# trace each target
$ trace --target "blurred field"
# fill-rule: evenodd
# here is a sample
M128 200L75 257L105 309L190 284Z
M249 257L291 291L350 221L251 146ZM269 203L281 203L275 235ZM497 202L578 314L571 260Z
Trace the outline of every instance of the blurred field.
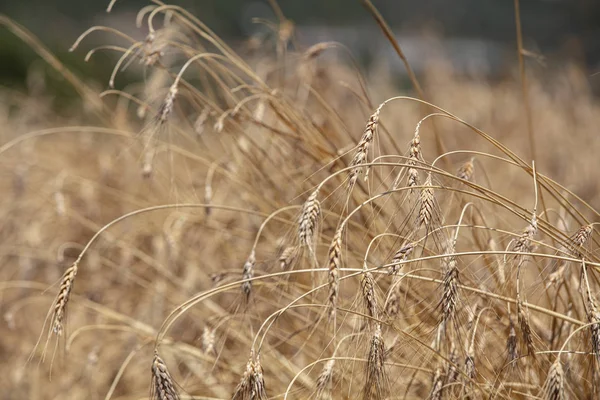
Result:
M26 89L0 89L1 258L0 281L1 341L0 398L13 399L320 399L597 398L599 381L600 317L596 306L600 280L597 227L600 205L598 178L600 107L589 86L589 75L573 63L545 71L528 58L525 84L530 112L526 111L517 64L494 81L458 73L442 55L423 60L418 78L427 102L419 102L413 89L398 89L396 77L381 63L364 72L342 46L324 42L308 48L294 47L294 25L286 19L272 22L270 34L233 49L185 9L158 5L148 7L140 18L152 31L143 41L109 43L101 51L125 55L120 66L144 71L138 81L124 85L117 65L114 90L98 91L107 84L67 77L63 82L81 95L57 113L55 94L48 90L45 69L29 69ZM92 49L84 38L73 51L82 58ZM531 118L535 155L530 146L527 117ZM32 46L48 60L53 60L36 44Z

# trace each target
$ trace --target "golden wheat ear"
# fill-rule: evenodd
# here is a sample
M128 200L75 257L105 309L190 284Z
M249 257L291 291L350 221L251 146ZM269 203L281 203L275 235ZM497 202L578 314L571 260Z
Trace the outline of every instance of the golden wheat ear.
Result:
M159 355L156 350L154 356L152 363L151 370L152 379L151 380L151 396L153 400L180 400L180 397L173 380L164 361Z
M267 396L263 374L263 370L258 356L251 356L247 363L245 371L240 382L233 393L232 400L267 400L268 396Z

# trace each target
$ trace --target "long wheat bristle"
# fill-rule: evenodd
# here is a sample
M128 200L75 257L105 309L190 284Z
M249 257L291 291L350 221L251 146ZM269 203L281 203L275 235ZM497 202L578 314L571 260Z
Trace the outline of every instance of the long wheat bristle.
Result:
M372 338L370 344L369 352L367 357L367 361L365 385L363 391L363 400L373 400L385 398L387 391L387 376L385 370L385 345L382 336L381 325L377 324Z
M548 373L543 389L543 400L565 400L564 379L564 372L561 364L558 358L552 365Z
M357 181L358 177L362 171L361 165L367 162L367 159L369 147L374 138L375 133L379 120L381 108L378 108L370 117L366 126L363 134L357 146L357 149L353 158L350 164L351 167L357 167L350 170L349 179L349 188L351 189Z
M57 336L61 336L65 327L63 325L67 307L73 287L75 278L77 274L78 268L77 264L75 263L65 271L62 278L58 294L55 300L53 309L52 324L51 323L52 330Z
M299 225L298 234L301 246L305 246L312 250L314 233L315 233L318 221L321 211L320 203L317 197L320 190L317 189L310 195L304 204L302 212L299 221Z
M154 357L151 370L152 374L152 399L159 400L179 400L180 398L172 378L168 370L166 365L162 359L156 351Z
M232 400L266 400L268 396L267 395L263 375L263 371L258 355L255 360L251 356L246 366L246 370L232 397Z

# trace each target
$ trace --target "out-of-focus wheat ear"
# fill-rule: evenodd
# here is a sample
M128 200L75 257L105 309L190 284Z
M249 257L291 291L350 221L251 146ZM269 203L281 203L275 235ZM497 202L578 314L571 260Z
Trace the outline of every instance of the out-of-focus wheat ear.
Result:
M304 204L299 221L298 235L301 246L306 246L312 251L314 236L317 226L319 217L321 212L321 207L318 198L319 188L310 195Z
M215 341L216 337L216 333L215 329L205 326L201 338L202 348L203 352L208 355L216 355Z
M152 399L157 400L179 400L180 398L175 385L165 363L159 355L157 351L155 351L151 369L152 375L152 385L151 389Z
M151 176L153 171L153 166L155 154L156 153L155 144L151 143L156 132L162 125L166 124L171 113L172 113L178 91L177 83L174 83L170 88L154 119L154 123L145 134L144 151L142 157L142 175L147 178Z
M566 398L564 385L565 381L564 371L561 364L559 358L553 363L548 372L548 374L542 390L542 398L545 400L563 400Z
M288 246L282 252L278 259L281 270L288 270L294 262L298 254L298 250L297 246Z
M472 398L473 386L472 381L476 376L475 361L474 354L469 353L465 358L465 374L468 379L465 380L465 388L466 392L465 394L465 398Z
M475 171L474 167L473 158L470 159L463 164L461 166L458 170L456 175L457 177L466 181L472 182L473 181L474 171Z
M597 368L600 368L600 312L596 310L592 312L588 312L588 321L593 324L590 327L592 342L592 347L594 354L596 360Z
M197 136L200 137L203 135L205 128L207 119L208 119L210 112L210 108L207 106L203 108L201 112L196 119L194 123L194 130Z
M74 284L75 277L78 271L78 266L76 262L64 272L57 296L54 302L51 326L52 331L58 336L62 335L64 331L64 322L66 315L67 307Z
M243 268L242 279L245 280L252 279L254 276L254 268L256 261L255 256L255 252L253 249L245 263ZM246 301L249 301L252 291L252 281L244 281L241 286Z
M389 318L393 318L397 316L400 310L400 292L399 285L398 280L397 282L398 277L394 277L391 285L389 290L391 291L387 297L385 305L385 312Z
M498 279L500 284L503 285L506 283L506 270L505 272L506 265L500 256L496 255L498 264ZM499 246L494 238L490 238L488 242L489 249L494 252L499 252L500 250Z
M442 326L445 328L447 324L454 316L454 315L458 301L458 280L459 274L456 257L451 253L446 259L446 270L443 281L442 310Z
M396 274L399 270L403 262L406 261L414 249L414 243L410 243L404 242L398 251L394 255L392 259L391 266L389 272L391 274Z
M587 274L587 267L584 260L582 262L582 273L585 283L587 299L586 315L589 323L591 323L590 328L592 343L592 348L596 362L596 368L600 370L600 314L595 303L594 297L591 291Z
M331 400L332 398L333 369L335 364L335 359L329 359L325 364L322 370L317 379L316 400Z
M514 362L518 357L518 341L516 332L512 318L509 317L509 331L507 341L507 348L508 362L511 363L511 368L514 368L515 365Z
M247 363L245 371L240 382L236 388L231 400L266 400L268 396L267 396L263 374L263 370L258 356L255 357L252 355Z
M178 91L177 83L174 83L170 88L165 99L161 105L159 109L156 117L159 124L163 124L167 122L169 116L172 113Z
M388 381L385 369L385 345L382 337L381 324L377 323L375 329L375 330L370 342L369 352L367 358L365 385L363 391L363 400L373 400L384 399L387 393L388 385Z
M450 348L450 353L448 359L450 362L447 363L447 367L445 381L446 385L450 385L454 383L458 380L460 374L458 369L459 363L459 358L458 351L453 342Z
M379 315L378 308L377 300L375 290L375 282L372 274L367 271L362 274L362 280L361 284L362 294L363 300L367 309L368 313L373 319L377 319Z
M344 229L344 224L341 224L338 228L333 238L329 249L328 266L328 287L329 291L328 296L328 300L330 308L329 315L330 320L335 318L337 306L337 301L339 293L339 272L341 267L342 245L342 237Z
M214 174L218 164L217 162L213 162L208 170L205 182L204 200L206 205L205 210L206 217L210 216L212 210L211 203L212 205L213 194L212 181L213 183Z
M349 183L348 188L351 190L355 184L362 170L361 165L367 162L368 152L370 146L373 140L379 121L379 117L381 109L381 105L370 117L367 123L363 134L357 146L357 149L353 158L350 164L351 167L355 167L350 170L349 177Z
M442 368L439 365L435 370L432 380L432 385L430 393L427 400L440 400L443 398L444 386L444 379L445 379Z
M432 177L431 172L428 174L420 193L420 205L417 224L417 229L421 227L421 226L425 226L428 233L431 229L431 224L433 219L435 203L434 191L432 185Z
M522 336L527 348L528 355L534 358L536 357L536 353L534 345L531 327L529 321L529 317L528 312L523 305L521 300L519 298L517 301L517 314Z

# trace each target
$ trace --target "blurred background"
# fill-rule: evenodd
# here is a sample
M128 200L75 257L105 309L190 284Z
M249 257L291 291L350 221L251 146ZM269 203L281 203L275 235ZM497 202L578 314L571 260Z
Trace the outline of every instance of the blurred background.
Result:
M516 62L514 11L514 2L509 0L461 0L450 3L444 0L397 1L389 0L375 0L375 5L393 28L413 68L420 73L425 67L425 61L435 54L450 62L456 73L493 79L503 77ZM600 0L521 0L521 14L525 48L532 53L527 61L539 68L539 73L561 67L566 61L580 65L588 74L591 86L597 95L600 91L600 64ZM65 62L80 74L97 77L99 70L110 67L110 60L99 56L92 65L82 66L82 55L68 55L67 50L80 33L90 26L97 24L113 26L137 38L143 38L146 32L135 28L135 15L140 8L149 3L144 0L118 0L109 16L106 11L109 0L82 1L78 0L34 0L18 1L2 0L0 4L0 11L32 31ZM393 74L404 75L404 69L377 26L358 0L281 0L279 4L285 16L294 22L296 38L300 45L309 46L320 41L333 40L345 44L366 68L375 61ZM254 17L274 21L276 17L267 0L180 0L172 2L184 7L199 17L228 42L241 42L265 30L265 26L252 21ZM0 36L0 85L12 86L24 84L28 66L37 57L11 34L2 29ZM101 32L90 39L96 43L108 42Z

